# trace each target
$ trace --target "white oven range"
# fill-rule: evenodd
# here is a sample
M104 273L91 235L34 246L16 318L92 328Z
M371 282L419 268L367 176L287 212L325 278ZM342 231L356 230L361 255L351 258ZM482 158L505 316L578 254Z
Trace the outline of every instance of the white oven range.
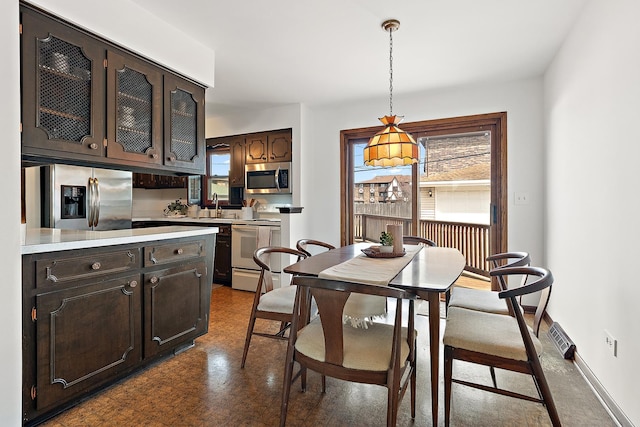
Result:
M232 254L231 258L232 264L232 288L242 290L255 292L260 273L260 269L253 259L253 254L258 247L269 246L280 246L280 226L240 224L234 224L232 227ZM271 261L272 272L276 273L281 272L281 260L278 258ZM280 274L273 274L273 279L274 287L280 287Z

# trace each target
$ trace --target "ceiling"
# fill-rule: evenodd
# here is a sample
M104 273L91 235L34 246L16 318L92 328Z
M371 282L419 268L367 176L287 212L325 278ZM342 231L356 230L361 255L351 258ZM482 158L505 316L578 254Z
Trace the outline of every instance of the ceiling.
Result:
M473 84L512 80L541 75L549 64L587 0L546 0L524 1L502 0L329 0L315 1L295 0L132 0L215 51L215 87L207 90L206 105L207 117L244 109L262 108L295 103L318 105L386 97L389 92L389 35L380 26L385 19L394 18L401 22L400 29L393 34L393 94Z

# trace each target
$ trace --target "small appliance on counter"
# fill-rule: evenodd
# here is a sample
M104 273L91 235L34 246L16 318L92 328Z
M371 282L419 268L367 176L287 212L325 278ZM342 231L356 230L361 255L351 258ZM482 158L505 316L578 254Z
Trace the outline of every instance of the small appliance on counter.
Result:
M63 165L51 165L43 168L42 178L43 186L41 191L43 206L43 214L42 223L43 227L84 230L105 230L126 229L132 227L132 173L127 171L111 170Z

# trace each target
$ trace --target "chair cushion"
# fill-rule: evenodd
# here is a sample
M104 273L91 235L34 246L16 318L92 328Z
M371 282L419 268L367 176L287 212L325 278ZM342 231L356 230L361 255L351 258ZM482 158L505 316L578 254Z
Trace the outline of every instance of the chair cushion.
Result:
M498 292L460 287L454 287L452 290L449 302L449 307L459 307L474 310L500 314L509 314L508 308L505 300L498 297Z
M260 311L265 311L289 314L293 314L293 308L297 287L294 285L290 286L286 286L279 288L277 288L261 296L257 309Z
M450 307L448 312L443 340L444 345L521 361L528 361L523 340L515 317L504 315L471 310L458 307ZM529 327L529 332L532 338L538 357L541 353L542 349L541 344Z
M366 329L353 327L348 324L343 326L343 367L351 369L377 371L388 371L390 363L394 325L373 323ZM295 347L297 351L311 358L321 362L325 362L325 346L322 325L318 316L309 324L299 331ZM409 346L407 342L407 328L402 328L401 350L400 355L401 361L405 361L409 354Z

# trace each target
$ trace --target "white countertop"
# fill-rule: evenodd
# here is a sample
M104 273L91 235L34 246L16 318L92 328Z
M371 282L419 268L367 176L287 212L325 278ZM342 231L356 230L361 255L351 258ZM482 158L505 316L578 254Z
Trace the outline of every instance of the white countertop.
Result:
M223 218L204 218L182 217L166 217L162 216L160 217L141 217L132 219L133 222L146 221L166 221L178 223L201 223L205 226L211 224L228 224L257 225L280 226L281 220L278 218L262 218L250 220Z
M49 252L126 244L204 235L218 233L218 227L174 226L157 227L103 231L63 230L64 229L45 228L27 229L25 241L22 247L21 254L28 254Z

